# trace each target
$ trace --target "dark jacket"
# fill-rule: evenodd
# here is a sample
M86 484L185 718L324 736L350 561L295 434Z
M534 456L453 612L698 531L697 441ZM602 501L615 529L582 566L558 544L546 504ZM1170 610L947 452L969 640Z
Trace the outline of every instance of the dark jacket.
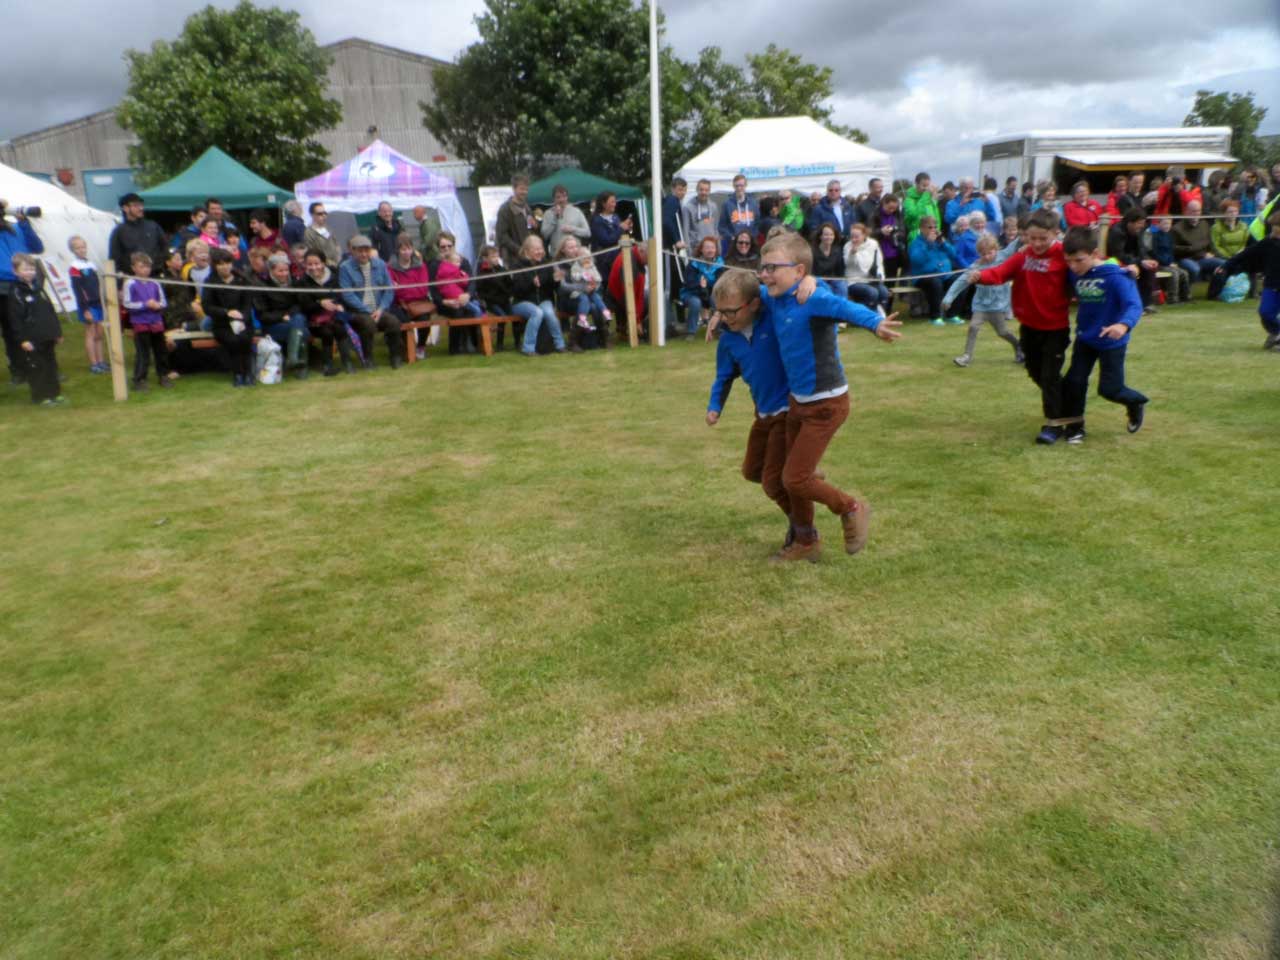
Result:
M556 290L552 267L547 265L538 269L514 274L511 278L511 294L513 301L539 303L545 299L554 302ZM519 258L511 269L521 269L535 266L532 262L524 258ZM535 285L534 277L538 279L541 285Z
M879 211L881 202L886 194L882 194L879 199L874 199L869 196L854 206L857 222L870 225L872 219Z
M109 244L109 254L115 265L118 273L132 273L130 259L132 254L139 252L149 255L156 269L162 265L167 255L168 247L163 229L155 222L144 217L135 221L126 220L115 227L111 234Z
M1271 290L1280 290L1280 240L1269 237L1247 247L1241 252L1228 260L1224 266L1224 272L1229 275L1244 270L1251 272L1262 272L1264 277L1263 286Z
M306 226L301 218L291 215L287 215L281 229L283 240L291 247L297 244L303 243L306 230Z
M501 252L504 262L514 263L520 254L520 249L524 241L536 228L532 222L532 210L527 204L522 207L516 206L514 195L499 209L495 227L495 241Z
M182 329L188 321L195 319L192 307L196 292L194 287L181 283L174 283L169 281L182 281L181 276L174 276L162 271L156 278L160 283L165 296L165 306L163 312L166 329Z
M682 204L673 193L662 198L662 224L664 249L672 249L676 243L682 240Z
M833 245L829 254L824 255L817 244L812 245L813 261L812 275L821 278L833 278L842 279L845 274L845 264L842 244L838 242Z
M337 270L330 267L328 281L323 284L318 283L307 273L295 283L295 296L299 307L309 318L327 312L320 301L330 299L341 305L341 296L338 292L339 284Z
M1135 237L1122 222L1112 226L1108 231L1107 242L1107 253L1123 265L1138 264L1141 260L1154 259L1149 231L1144 227Z
M265 285L276 288L269 291L255 291L252 295L253 308L261 325L265 328L278 323L285 322L298 307L298 296L296 290L289 284L281 286L269 277Z
M393 215L390 227L386 226L380 218L376 217L369 231L369 237L379 257L385 263L390 263L396 255L396 241L399 235L404 232L401 223L398 218Z
M494 268L482 260L475 280L475 284L479 298L487 312L505 314L509 312L512 301L512 278L508 276L487 276L505 268Z
M245 287L244 281L234 274L229 281L223 281L215 271L204 284L201 300L205 312L212 322L213 331L216 337L232 336L230 311L237 310L242 314L242 320L246 325L246 332L252 333L252 295Z
M821 226L825 223L831 223L836 230L838 245L847 240L848 232L851 225L859 220L859 216L852 202L843 196L836 204L832 203L829 197L824 196L810 211L807 224L807 228L810 238L816 240ZM839 210L840 221L837 220L837 206Z
M19 343L25 342L38 343L54 341L62 336L61 326L55 309L42 287L32 286L19 279L14 281L8 296L9 322L14 338Z

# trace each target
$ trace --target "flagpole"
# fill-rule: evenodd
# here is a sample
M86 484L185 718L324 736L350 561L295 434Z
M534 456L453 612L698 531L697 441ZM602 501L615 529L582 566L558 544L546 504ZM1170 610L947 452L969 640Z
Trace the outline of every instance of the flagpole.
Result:
M651 253L649 265L650 299L650 342L659 346L665 346L665 301L663 280L666 267L663 254L662 215L662 167L660 125L659 42L657 8L657 0L649 0L650 38L649 56L651 147L651 188L653 225Z

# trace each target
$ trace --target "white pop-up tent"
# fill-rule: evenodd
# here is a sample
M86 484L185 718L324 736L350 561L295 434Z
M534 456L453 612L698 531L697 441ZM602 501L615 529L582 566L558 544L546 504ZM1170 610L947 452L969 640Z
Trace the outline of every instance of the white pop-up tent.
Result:
M805 192L824 190L829 180L840 179L845 195L854 196L867 190L870 179L879 177L889 187L892 183L892 163L888 154L846 139L829 130L808 116L741 120L712 145L688 162L677 174L692 185L701 179L708 179L714 193L731 193L733 177L741 174L747 177L749 192L758 193L787 189Z
M395 150L380 140L376 140L351 159L324 173L295 185L296 198L306 212L312 202L322 202L330 213L337 211L352 214L372 212L383 201L390 202L397 211L409 210L419 205L434 208L438 213L442 226L456 236L458 252L475 262L470 230L453 181L432 171Z
M74 300L69 301L69 271L72 257L68 249L68 240L76 234L86 239L90 259L102 267L108 255L108 240L118 220L110 214L89 206L52 184L27 175L0 163L0 197L6 200L11 210L20 207L39 207L42 215L29 221L46 249L41 256L45 262L50 283L65 311L74 308Z

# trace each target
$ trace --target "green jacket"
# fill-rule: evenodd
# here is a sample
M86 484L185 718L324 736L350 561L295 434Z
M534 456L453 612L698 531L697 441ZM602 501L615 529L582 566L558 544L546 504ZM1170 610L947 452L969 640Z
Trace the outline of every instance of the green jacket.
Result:
M1259 215L1255 217L1249 227L1249 234L1256 240L1261 241L1266 237L1269 229L1266 223L1267 220L1275 210L1276 202L1280 195L1270 200L1270 201Z
M921 219L925 216L933 216L941 228L942 224L941 215L936 200L929 192L920 190L913 186L906 191L903 204L904 224L908 232L907 242L910 243L918 234Z
M1248 232L1244 222L1237 219L1235 229L1228 229L1224 220L1216 220L1211 229L1211 238L1212 246L1219 256L1226 258L1231 258L1245 248Z
M436 242L441 231L442 226L438 212L432 207L425 207L426 214L419 226L420 253L426 261L434 261L438 259L438 253Z
M779 219L781 223L797 231L803 230L805 222L805 216L799 196L794 194L779 213Z

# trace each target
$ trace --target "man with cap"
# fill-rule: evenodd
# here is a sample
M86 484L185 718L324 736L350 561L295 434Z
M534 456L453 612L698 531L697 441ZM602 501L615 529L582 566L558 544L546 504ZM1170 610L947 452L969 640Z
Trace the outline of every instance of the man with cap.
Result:
M359 335L364 353L364 365L368 369L373 367L373 351L375 334L380 331L384 333L393 370L400 366L404 344L400 320L390 309L394 300L390 275L385 262L374 255L373 243L368 236L357 234L349 242L351 256L342 262L339 269L342 302L348 313L350 323Z
M136 193L131 192L121 197L118 201L125 220L112 230L109 241L109 255L115 264L116 271L120 273L131 273L131 255L138 252L147 254L154 264L163 264L168 254L166 233L157 223L144 217L144 206L142 198Z

